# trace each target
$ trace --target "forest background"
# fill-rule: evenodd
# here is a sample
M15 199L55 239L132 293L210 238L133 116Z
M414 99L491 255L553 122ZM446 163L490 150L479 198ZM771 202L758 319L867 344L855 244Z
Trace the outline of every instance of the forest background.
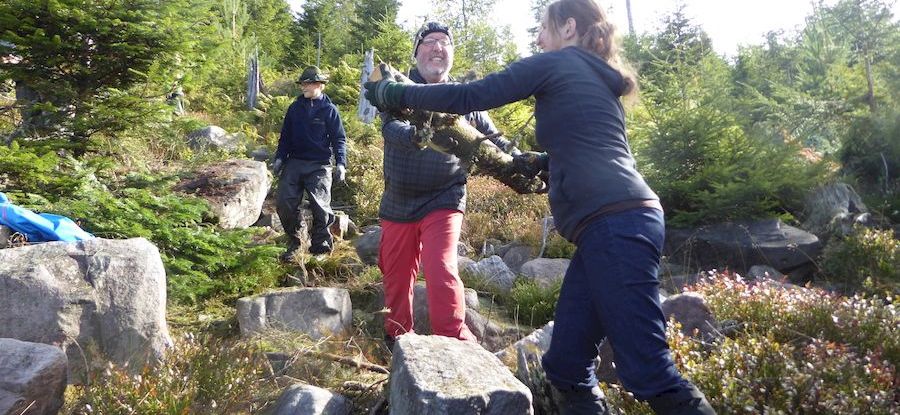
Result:
M359 226L377 223L377 206L381 190L381 139L377 125L361 124L355 116L363 53L374 48L377 58L403 68L410 63L412 33L397 24L398 0L309 0L296 16L284 0L5 0L0 7L0 186L17 205L80 219L87 230L106 238L146 237L160 248L169 278L170 321L178 331L207 333L197 347L181 347L186 355L172 359L173 370L197 371L196 356L224 357L260 348L235 339L234 300L290 283L291 268L278 263L279 241L259 241L258 230L218 230L204 202L171 189L190 168L236 155L192 150L185 136L212 123L242 136L243 156L258 148L274 149L285 111L298 92L294 83L303 67L318 63L332 76L326 92L340 108L348 131L350 160L347 186L336 189L335 201ZM900 223L900 31L889 0L843 0L818 4L796 32L771 31L760 44L742 46L732 58L715 53L711 38L680 9L662 18L659 31L623 36L624 55L639 74L641 97L628 111L629 138L641 171L663 200L669 225L684 227L771 216L796 224L803 219L806 193L817 186L841 180L859 191L869 209L890 224ZM674 348L703 361L685 370L710 392L716 408L739 412L769 407L792 412L806 404L800 392L813 379L826 379L835 397L833 412L869 406L875 399L889 412L898 405L896 367L900 353L896 301L900 279L900 248L891 224L882 230L863 230L826 248L815 280L836 301L861 301L870 319L829 337L834 328L784 326L776 317L782 300L754 291L755 308L717 309L718 314L759 324L734 340L735 349L705 349L674 342ZM520 57L510 32L486 20L496 3L491 0L434 0L434 17L452 25L456 47L455 78L481 77ZM472 178L464 241L477 248L489 240L536 242L540 236L539 220L549 212L542 196L519 197L482 178ZM364 298L380 277L376 268L360 266L348 244L329 260L306 263L316 283L345 285ZM272 391L244 377L233 393L210 387L174 388L158 402L182 401L198 412L209 412L216 399L234 401L268 402ZM531 99L490 111L499 128L524 149L540 150L534 140ZM529 309L527 325L538 326L551 319L554 294L528 285L500 302L513 315ZM122 396L87 388L72 391L71 411L83 410L86 402L111 414ZM257 103L247 107L248 59L258 55L263 91ZM745 388L749 370L752 386L770 391L762 396L731 391L726 382ZM826 350L840 359L809 367L787 363L806 362ZM569 256L574 248L557 238L550 248L550 256ZM174 116L170 98L180 88L187 112ZM339 373L308 375L319 383L336 384ZM547 0L531 2L534 27ZM805 312L833 314L810 298ZM28 86L30 101L16 96L17 86ZM233 369L235 373L256 373L252 365ZM743 362L744 367L724 367L717 362ZM872 378L865 371L888 374ZM360 338L380 337L364 331ZM372 361L385 358L371 351Z

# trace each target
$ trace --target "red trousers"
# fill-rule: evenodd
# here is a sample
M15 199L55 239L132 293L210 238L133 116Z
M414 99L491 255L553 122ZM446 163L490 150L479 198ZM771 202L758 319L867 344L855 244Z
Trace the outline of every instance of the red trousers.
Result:
M461 231L463 213L456 210L442 209L432 212L419 221L406 223L382 220L382 232L379 256L379 267L382 271L386 306L389 310L384 322L386 334L394 337L413 331L413 289L420 264L425 276L431 326L434 334L466 340L477 341L465 323L464 285L458 275L457 246Z

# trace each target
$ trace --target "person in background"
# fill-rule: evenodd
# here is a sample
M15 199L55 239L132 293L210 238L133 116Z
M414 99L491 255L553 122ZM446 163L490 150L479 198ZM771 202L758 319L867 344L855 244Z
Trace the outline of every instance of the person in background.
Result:
M313 219L310 231L310 254L317 255L329 253L333 248L333 240L329 227L335 218L330 205L332 177L331 158L335 160L334 179L343 183L346 175L346 134L337 108L323 91L328 78L315 65L305 68L298 81L303 92L287 109L273 165L273 171L279 178L276 207L278 215L288 238L288 249L280 258L288 262L301 245L297 235L298 227L305 231L298 210L306 194Z
M607 337L614 351L617 373L623 384L637 399L646 401L657 414L715 414L704 395L677 371L665 338L665 319L660 307L658 271L664 236L664 215L657 196L638 173L626 136L625 115L620 96L636 93L636 78L620 64L614 28L595 0L559 0L550 4L545 12L537 44L544 52L512 63L502 71L468 84L412 85L385 80L365 84L368 100L383 110L410 108L461 114L500 106L535 96L536 139L550 159L531 158L533 164L549 163L549 200L559 233L577 246L561 287L551 345L541 360L563 414L604 414L610 412L595 376L595 361L600 343Z
M473 341L477 340L465 323L464 287L457 270L457 249L466 203L466 187L467 175L458 158L422 146L420 133L409 122L393 118L389 113L382 113L384 145L384 172L385 188L379 210L382 228L379 255L379 267L382 271L386 306L389 310L385 320L386 342L391 349L395 337L413 331L412 302L415 281L421 266L425 276L432 333L439 335ZM418 31L413 39L415 67L410 70L409 78L418 83L437 84L449 82L454 58L453 38L449 28L440 22L428 22ZM492 134L498 131L486 112L471 112L465 118L483 134ZM499 137L491 140L506 152L515 152L514 144Z

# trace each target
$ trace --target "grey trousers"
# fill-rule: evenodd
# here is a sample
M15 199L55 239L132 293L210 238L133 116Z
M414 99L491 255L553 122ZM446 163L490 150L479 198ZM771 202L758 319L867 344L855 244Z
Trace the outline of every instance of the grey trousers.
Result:
M293 159L287 159L282 171L277 192L277 198L276 209L282 224L292 246L299 246L299 240L297 236L298 226L302 227L299 208L305 195L312 213L313 222L310 231L311 249L327 247L329 251L333 245L333 239L328 227L334 222L335 218L330 205L332 176L330 162L312 161Z

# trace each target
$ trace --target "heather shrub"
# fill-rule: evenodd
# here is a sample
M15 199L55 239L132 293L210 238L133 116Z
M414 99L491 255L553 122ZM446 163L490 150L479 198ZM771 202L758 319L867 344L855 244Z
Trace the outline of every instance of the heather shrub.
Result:
M702 390L719 413L738 414L781 413L812 413L832 414L855 413L892 414L900 410L896 395L898 384L896 363L900 357L900 317L893 298L843 297L815 289L786 288L776 284L749 284L734 276L713 274L693 288L704 296L718 320L733 320L738 329L712 344L706 344L682 334L678 323L670 322L667 335L675 362L682 374ZM629 414L653 414L648 406L637 401L618 385L603 385L612 405Z
M480 247L488 239L497 239L503 241L521 240L533 246L540 246L541 219L550 214L546 195L519 195L498 181L484 176L470 176L468 182L467 206L462 239L475 247Z
M863 290L870 292L888 291L895 294L900 292L900 240L895 239L891 230L878 230L861 227L857 227L854 233L840 240L834 241L827 246L823 254L822 267L826 280L839 286L848 292Z
M176 345L158 366L148 366L136 374L127 368L108 363L92 373L87 385L73 387L62 413L73 414L166 414L211 413L223 414L258 413L268 401L259 397L277 393L275 384L265 379L268 371L265 356L252 344L227 342L220 339L195 336L188 334L176 339Z

